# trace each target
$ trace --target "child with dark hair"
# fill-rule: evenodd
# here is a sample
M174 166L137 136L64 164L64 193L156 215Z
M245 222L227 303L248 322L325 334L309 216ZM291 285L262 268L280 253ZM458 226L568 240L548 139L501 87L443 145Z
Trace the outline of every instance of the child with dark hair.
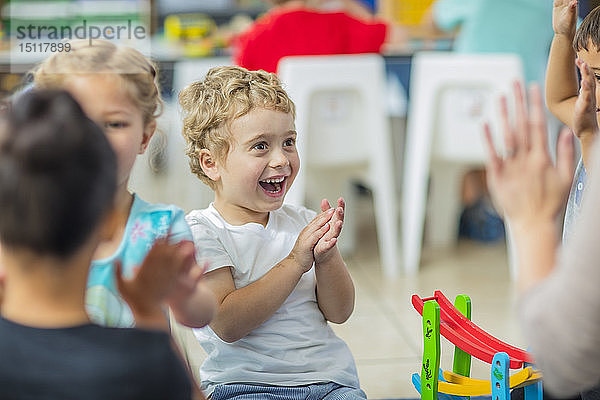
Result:
M0 384L2 398L19 399L189 399L192 395L192 386L183 364L172 348L162 304L176 285L175 281L195 264L193 244L189 242L173 245L164 237L156 243L133 278L126 281L117 273L117 283L123 297L130 304L138 328L127 329L107 328L90 323L84 303L86 285L90 264L96 247L114 228L114 210L117 176L116 157L103 131L90 120L69 94L58 91L33 91L20 98L11 110L4 111L0 124L0 241L2 248L0 262L6 274L0 320Z
M593 124L582 124L590 118L585 109L576 106L579 90L579 85L575 65L576 61L585 82L585 76L594 74L597 80L600 76L600 7L597 7L588 14L576 30L578 0L554 0L553 22L554 36L549 57L546 81L546 103L550 111L562 122L570 128L578 139L581 146L582 157L577 167L569 196L564 223L563 240L567 240L571 233L573 224L579 212L586 182L592 145L597 135L597 114ZM600 100L600 91L597 87L594 94L597 104Z

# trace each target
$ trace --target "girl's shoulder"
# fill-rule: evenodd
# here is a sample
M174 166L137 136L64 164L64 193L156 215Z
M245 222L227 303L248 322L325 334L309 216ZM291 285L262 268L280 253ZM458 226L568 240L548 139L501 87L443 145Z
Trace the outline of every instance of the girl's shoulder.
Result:
M175 205L171 204L154 203L150 203L141 198L136 194L134 194L134 200L131 211L130 217L138 214L153 213L153 212L168 211L172 213L181 214L183 215L183 210L179 207Z
M155 233L155 237L163 236L168 234L178 240L190 239L191 235L184 218L185 216L182 209L174 205L147 202L134 194L134 200L128 221L132 234L151 231Z

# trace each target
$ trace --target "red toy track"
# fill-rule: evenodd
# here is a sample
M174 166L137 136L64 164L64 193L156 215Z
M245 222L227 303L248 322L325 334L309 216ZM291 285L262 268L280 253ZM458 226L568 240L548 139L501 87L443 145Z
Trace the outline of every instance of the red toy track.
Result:
M530 355L525 351L503 342L484 331L467 318L455 308L449 300L445 297L441 291L436 291L433 298L422 299L416 295L412 295L412 303L415 309L422 315L424 301L429 300L436 300L440 307L440 333L456 346L484 362L491 363L496 352L505 352L509 355L510 361L509 365L511 369L521 368L524 362L532 363L533 361Z

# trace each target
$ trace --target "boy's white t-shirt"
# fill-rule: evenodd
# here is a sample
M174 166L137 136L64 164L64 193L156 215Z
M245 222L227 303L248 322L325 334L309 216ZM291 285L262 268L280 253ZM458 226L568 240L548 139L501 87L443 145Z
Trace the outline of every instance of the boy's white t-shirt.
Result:
M337 337L325 319L317 304L314 266L304 274L294 290L273 316L243 338L233 343L223 342L209 326L193 331L208 355L200 370L203 389L211 393L215 385L227 383L253 383L284 386L294 386L325 382L334 382L344 386L359 388L359 383L353 357L345 342ZM191 211L186 217L194 238L198 263L206 261L210 264L208 272L230 265L236 289L244 287L260 278L290 253L300 232L317 214L307 208L286 205L270 213L266 228L256 222L237 226L229 225L211 204L207 209Z

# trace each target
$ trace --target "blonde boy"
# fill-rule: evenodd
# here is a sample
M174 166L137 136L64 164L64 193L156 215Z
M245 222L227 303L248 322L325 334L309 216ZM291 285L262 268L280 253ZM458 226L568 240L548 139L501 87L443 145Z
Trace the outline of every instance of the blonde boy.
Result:
M209 355L200 370L203 386L214 400L255 398L257 394L272 398L366 399L365 393L360 389L353 358L346 344L333 333L327 322L344 323L354 308L354 286L336 245L343 223L344 201L340 198L335 209L325 200L321 201L322 212L318 215L308 209L283 204L284 197L299 169L299 160L295 145L294 106L274 74L237 67L219 67L209 71L204 81L194 83L181 91L180 100L184 113L184 134L192 171L215 191L214 202L206 209L192 211L186 218L193 234L199 259L211 261L205 280L217 297L218 313L209 327L195 330L195 335Z

